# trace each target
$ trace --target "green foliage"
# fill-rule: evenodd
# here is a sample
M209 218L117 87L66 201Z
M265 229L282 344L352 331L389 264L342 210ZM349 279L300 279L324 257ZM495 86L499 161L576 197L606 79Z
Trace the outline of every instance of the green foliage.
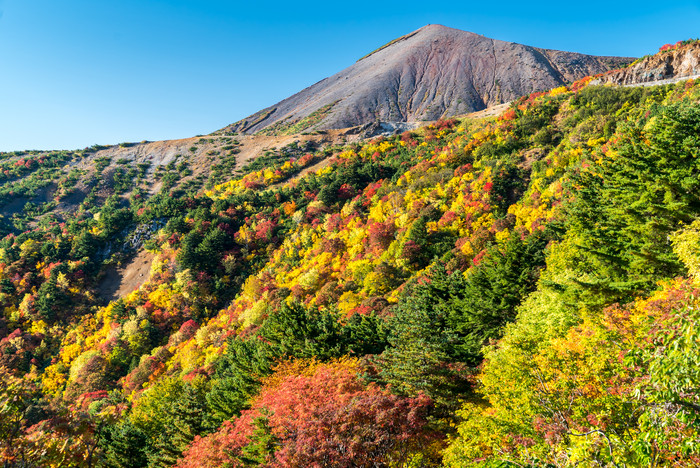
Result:
M144 433L127 420L116 424L106 426L99 435L99 444L103 452L101 464L108 468L139 468L147 465L148 441Z
M256 337L245 340L234 338L229 341L225 352L218 362L211 388L206 397L210 411L209 417L218 425L236 415L248 407L249 401L259 388L263 378L271 374L275 356L270 346L264 341Z
M649 368L649 383L642 386L642 392L654 403L660 405L674 404L678 406L679 412L666 420L656 424L672 424L674 420L696 427L700 420L700 362L700 353L697 348L700 341L700 332L697 325L698 313L694 310L689 310L687 314L681 314L677 330L662 337L656 348L652 352L642 355L642 359L647 359ZM699 446L687 447L696 451L700 450ZM653 418L647 423L654 424Z
M540 269L544 262L544 248L548 239L541 235L530 236L523 241L514 233L504 245L491 248L484 261L466 275L459 271L448 274L442 264L437 264L428 278L418 284L401 301L390 324L389 347L379 360L384 379L402 394L416 395L422 391L443 405L454 405L457 397L468 390L470 373L468 369L476 366L481 361L481 348L491 340L499 338L505 325L515 319L515 310L525 296L534 289Z
M131 412L130 421L133 427L126 426L127 436L133 438L145 438L146 443L140 452L136 452L137 459L146 456L149 467L162 467L171 466L180 456L182 452L196 436L210 430L206 417L208 410L206 397L210 383L201 378L195 378L187 383L177 379L167 379L150 388L145 392ZM119 450L118 446L107 445L107 450Z
M323 449L348 466L431 466L446 446L440 440L455 427L444 461L450 466L558 465L595 463L662 466L668 459L697 464L697 334L693 288L658 284L680 275L698 275L699 172L700 86L690 83L651 88L588 87L580 84L519 99L499 118L481 121L442 120L417 131L317 151L313 143L293 143L238 167L239 141L219 136L198 139L190 151L149 172L150 163L96 157L97 147L81 152L29 152L0 155L0 226L0 366L7 370L0 381L0 446L5 457L26 456L30 466L201 466L208 460L269 464L283 456L293 465L330 464ZM148 279L140 288L103 307L100 297L123 267ZM415 432L429 419L442 433ZM163 189L151 196L154 180L161 180ZM611 308L647 295L650 300ZM207 169L192 165L206 159Z
M310 359L314 357L324 360L334 357L338 357L344 354L342 335L342 327L338 321L338 318L331 313L314 309L308 309L297 303L292 303L291 305L285 304L265 321L260 331L261 337L270 344L276 355Z
M55 276L43 283L37 292L37 299L35 304L38 312L41 318L50 322L55 320L59 315L60 310L67 306L70 302L69 295L65 293L62 289L58 287Z
M261 416L253 420L253 424L255 428L251 436L252 442L245 446L241 451L241 455L240 459L244 466L258 466L263 464L269 460L274 453L275 449L279 444L279 440L276 436L272 434L269 425L269 418L266 416ZM263 409L263 414L268 413Z
M572 181L578 195L568 209L568 231L592 263L594 275L578 279L571 287L601 293L605 301L629 299L634 292L652 288L657 280L683 273L683 268L671 248L668 236L683 223L689 223L700 214L700 199L697 194L700 171L698 164L700 113L696 107L678 104L658 109L658 114L635 126L628 126L608 155L602 155L587 168L583 169Z
M285 304L276 313L267 318L259 332L263 340L269 344L276 356L326 360L350 354L360 355L375 354L382 351L386 343L386 339L382 321L374 315L353 316L344 323L340 323L338 315L328 311L304 307L297 303Z

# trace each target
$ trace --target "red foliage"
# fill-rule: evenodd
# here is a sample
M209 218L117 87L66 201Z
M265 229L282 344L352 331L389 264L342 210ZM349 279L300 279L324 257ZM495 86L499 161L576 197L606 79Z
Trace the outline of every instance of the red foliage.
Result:
M370 203L373 196L377 193L378 189L382 186L383 180L381 180L374 183L369 184L365 189L364 191L364 195L366 199L366 204L365 202L366 207Z
M181 333L185 340L193 337L199 327L195 321L191 319L183 323L178 332Z
M339 238L324 238L321 243L321 250L330 253L335 256L342 253L346 248L345 242Z
M275 221L267 220L262 222L258 223L255 234L256 239L260 240L267 241L271 240L276 225Z
M501 115L498 120L502 122L508 122L514 120L516 116L516 112L514 108L510 108L501 114Z
M257 181L245 181L244 184L245 188L251 190L256 190L262 188L263 186L264 185Z
M435 127L439 130L451 129L452 128L457 124L457 120L453 118L449 119L440 119L435 123Z
M337 302L339 298L343 292L343 289L339 286L337 282L331 281L333 282L326 283L319 291L316 297L316 303L319 305L330 305Z
M662 46L659 48L659 52L662 52L675 49L676 48L681 45L683 41L678 41L677 43L673 44L666 44Z
M458 215L453 211L446 211L438 222L439 227L443 227L452 224L457 218L458 220Z
M355 189L351 186L347 184L344 184L338 189L337 194L338 199L343 200L347 200L353 198L355 195Z
M36 349L44 339L44 335L27 333L17 329L5 337L0 340L0 368L5 366L8 370L25 372L29 370L29 365L33 358Z
M365 315L367 315L373 312L373 309L368 305L360 305L350 310L347 315L349 317L356 314Z
M326 219L326 230L329 232L337 232L343 227L345 223L341 215L337 213L329 215Z
M412 240L407 240L404 245L401 253L401 257L406 260L412 263L418 261L419 258L423 249L421 246Z
M327 208L323 206L309 206L306 210L305 218L310 222L315 221L320 221L322 215L328 212Z
M370 225L368 230L370 247L376 252L385 250L394 239L395 226L392 220L381 223L375 223Z
M403 398L393 395L373 384L366 385L356 374L356 366L351 362L341 362L316 365L307 370L291 369L291 374L283 368L264 388L249 410L243 412L237 420L225 423L218 432L203 438L197 438L184 455L184 459L177 466L181 468L230 466L235 467L243 466L239 459L247 445L256 442L256 430L262 421L267 430L278 442L264 465L271 467L365 467L384 466L390 461L400 465L405 461L411 448L419 447L432 439L435 435L426 429L428 413L432 405L429 397Z
M486 252L487 251L483 250L480 252L474 257L472 261L475 266L478 266L481 262L486 254Z
M308 153L298 159L297 164L300 167L308 166L307 165L314 161L315 157L313 153Z
M102 400L108 397L108 392L104 390L97 390L99 391L87 392L82 394L78 396L77 402L78 406L83 410L87 410L91 402Z

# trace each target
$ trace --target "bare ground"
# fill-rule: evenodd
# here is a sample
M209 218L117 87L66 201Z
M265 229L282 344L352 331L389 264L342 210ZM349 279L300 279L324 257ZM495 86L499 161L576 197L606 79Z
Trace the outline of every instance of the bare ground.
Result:
M98 286L98 294L103 298L110 301L123 297L142 286L150 277L150 269L154 255L146 250L142 250L125 264L120 267L109 266L104 277Z

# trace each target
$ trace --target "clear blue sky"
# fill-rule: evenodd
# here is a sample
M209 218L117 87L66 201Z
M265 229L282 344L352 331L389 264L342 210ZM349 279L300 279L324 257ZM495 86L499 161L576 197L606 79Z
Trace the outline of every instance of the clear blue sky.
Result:
M76 149L87 145L178 138L208 133L274 103L342 69L378 46L427 24L437 23L499 39L543 47L603 55L638 56L654 52L663 44L700 36L700 8L698 0L682 0L649 2L620 0L552 1L414 1L287 2L151 0L0 0L0 150L35 149Z

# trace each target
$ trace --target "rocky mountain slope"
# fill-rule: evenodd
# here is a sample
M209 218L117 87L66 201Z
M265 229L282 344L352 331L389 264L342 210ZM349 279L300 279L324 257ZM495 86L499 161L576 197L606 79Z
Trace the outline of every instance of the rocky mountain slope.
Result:
M621 85L630 85L679 78L693 77L700 74L700 41L685 41L672 45L665 45L658 54L644 57L626 68L609 72L595 82L600 84L611 83Z
M376 121L423 121L458 115L483 109L535 91L544 91L587 76L602 73L632 60L618 57L601 57L538 48L492 39L472 33L436 25L429 25L393 41L364 57L348 68L280 102L228 127L224 131L282 133L321 129L344 128Z

